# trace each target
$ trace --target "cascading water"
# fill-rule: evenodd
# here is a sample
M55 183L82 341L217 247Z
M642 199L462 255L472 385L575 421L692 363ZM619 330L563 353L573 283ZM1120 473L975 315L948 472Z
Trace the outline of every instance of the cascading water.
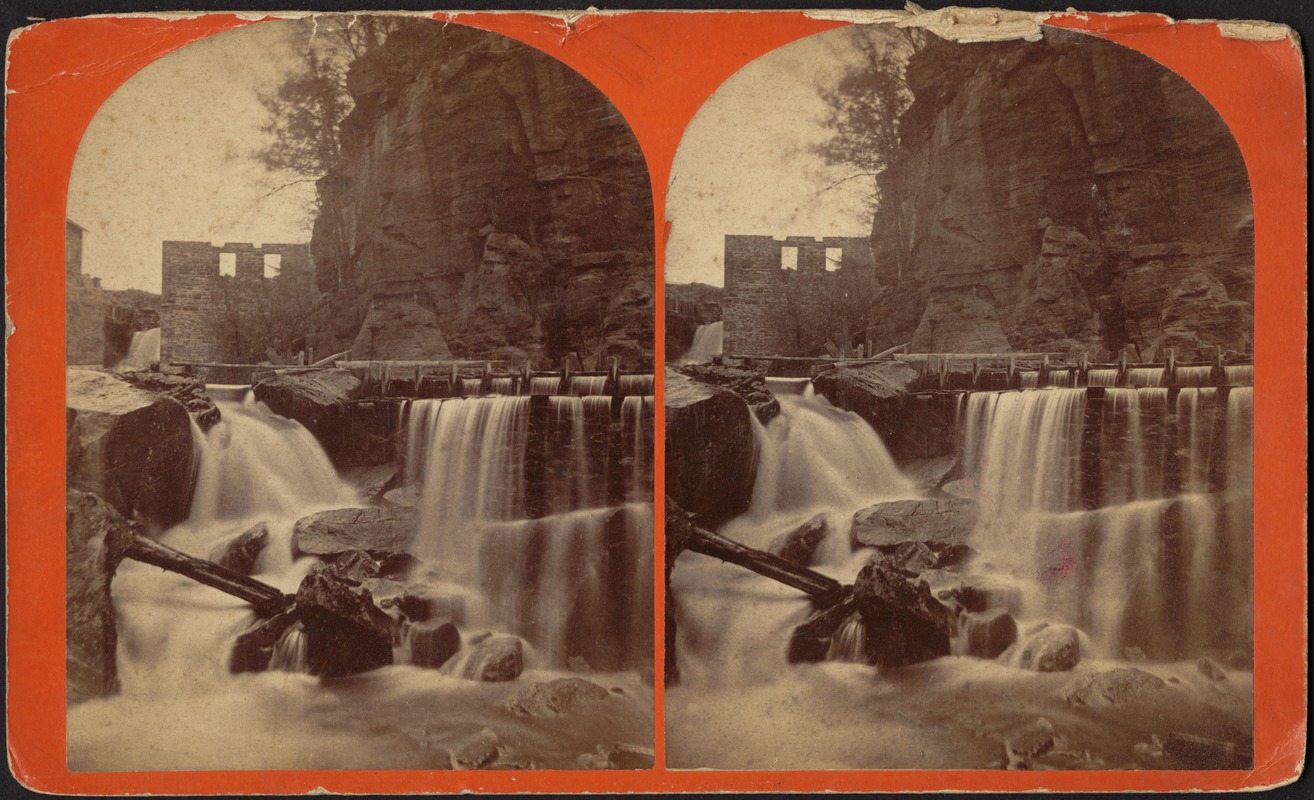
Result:
M608 670L640 668L651 651L652 494L651 397L625 397L613 421L611 396L493 397L411 401L408 409L404 482L416 487L420 533L412 550L433 565L411 577L465 598L466 626L498 628L528 639L543 667L564 667L571 655Z
M599 396L604 395L607 385L608 376L604 375L598 376L573 376L571 380L570 393L582 396Z
M956 496L975 495L978 521L967 542L978 554L958 566L921 573L933 588L978 586L995 606L1006 605L1024 643L1058 622L1077 627L1082 658L1070 673L1026 670L1017 647L994 659L976 657L997 612L961 615L950 655L907 667L877 671L864 663L869 630L856 614L839 623L823 662L788 664L784 644L812 606L799 592L735 566L695 553L682 553L670 577L676 608L680 683L666 689L667 763L676 768L770 769L867 768L998 768L1009 733L1046 717L1071 749L1046 757L1056 768L1126 768L1142 765L1132 746L1175 731L1214 737L1222 725L1245 731L1254 701L1246 661L1222 655L1250 641L1250 389L1112 387L1117 370L1098 388L1035 388L1038 373L1022 373L1023 391L965 393L953 413L958 436ZM783 412L766 426L756 426L757 469L750 509L718 532L762 550L818 512L827 520L827 539L814 553L811 568L850 584L869 553L850 549L852 511L876 500L915 495L866 423L810 395L790 395L797 383L768 379ZM1122 705L1080 707L1065 699L1066 688L1113 669L1124 675L1132 668L1164 681L1165 691ZM1212 679L1194 660L1205 654L1229 664L1226 681Z
M764 426L751 417L757 448L755 479L749 510L720 529L722 535L763 551L777 538L819 514L826 520L827 534L812 556L812 568L851 583L868 555L854 552L849 538L853 512L881 501L917 496L913 483L899 472L878 434L856 414L836 408L806 385L802 394L790 393L798 381L769 383L780 405L780 413ZM784 646L790 628L808 609L808 600L797 591L710 557L685 552L672 574L672 590L678 601L678 647L683 685L709 689L734 685L770 683L788 669Z
M1099 369L1089 369L1087 377L1087 385L1093 387L1111 387L1116 386L1119 373L1117 369L1101 368Z
M723 324L720 320L707 324L699 325L695 331L691 347L678 361L683 364L704 363L722 354L723 344Z
M1162 387L1164 380L1164 369L1160 367L1137 367L1126 370L1126 381L1128 386L1135 387Z
M254 622L250 606L181 576L128 560L119 567L113 589L118 621L120 694L73 706L68 717L69 766L74 770L243 769L448 769L453 752L488 727L505 734L500 750L522 767L578 768L578 756L615 742L650 743L652 691L638 671L652 663L652 485L608 488L602 452L642 458L644 474L651 475L651 398L637 427L612 418L610 398L541 398L511 396L412 401L398 420L409 433L401 473L418 481L419 533L414 550L419 560L404 582L371 582L376 602L400 591L427 591L462 630L464 661L472 635L483 629L507 631L526 638L525 673L513 683L473 681L453 658L440 669L425 667L433 626L402 622L393 665L329 683L307 674L307 633L295 624L276 642L267 672L230 674L229 659L234 639ZM269 537L252 577L293 593L317 559L295 555L291 544L293 523L307 513L362 504L305 427L271 413L244 388L214 389L220 399L221 420L207 433L196 432L198 471L190 518L160 537L170 546L204 559L255 523L265 522ZM610 689L609 697L564 721L510 722L506 699L525 684L562 677L566 662L577 655L593 669L589 679ZM582 441L589 475L562 501L549 496L559 489L542 480L551 451L569 451L571 479ZM537 413L533 404L560 399L572 401L556 417ZM645 440L646 450L605 436L623 428Z
M139 370L148 369L151 365L160 362L160 328L153 328L143 331L135 331L132 335L127 353L117 366L118 370Z
M1109 388L1089 402L1083 389L971 394L968 399L963 441L965 470L976 482L981 514L970 543L982 553L982 567L1019 583L1020 606L1011 610L1025 619L1062 621L1085 630L1097 652L1119 658L1130 646L1160 658L1192 657L1249 645L1245 631L1220 619L1249 614L1249 509L1246 499L1234 500L1245 465L1220 480L1213 476L1245 461L1250 448L1248 389L1235 389L1225 414L1229 440L1223 453L1216 445L1218 389L1181 388L1170 409L1168 388ZM1219 506L1242 509L1229 517Z
M1201 387L1210 385L1213 371L1213 367L1207 365L1197 366L1179 366L1175 368L1173 378L1175 385L1185 387Z

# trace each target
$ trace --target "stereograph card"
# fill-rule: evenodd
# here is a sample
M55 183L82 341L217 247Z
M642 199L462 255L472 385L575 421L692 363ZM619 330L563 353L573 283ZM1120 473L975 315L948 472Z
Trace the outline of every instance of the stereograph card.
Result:
M70 794L128 793L1256 790L1291 783L1302 771L1305 738L1305 88L1297 34L1274 22L915 6L867 11L301 12L122 14L38 21L10 35L6 79L8 724L11 772L31 790Z

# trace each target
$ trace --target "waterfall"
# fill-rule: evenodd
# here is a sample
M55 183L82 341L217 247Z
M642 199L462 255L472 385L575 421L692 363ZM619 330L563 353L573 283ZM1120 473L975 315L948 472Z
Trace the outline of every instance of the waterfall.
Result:
M757 450L754 484L748 512L726 523L718 533L754 548L768 550L773 540L820 513L826 519L827 533L813 555L812 568L851 584L871 553L853 550L850 538L853 513L878 502L919 496L913 482L898 470L878 434L857 414L837 408L807 385L802 394L784 393L797 388L797 381L772 381L768 383L780 404L780 413L763 426L750 414ZM672 589L677 605L677 644L683 685L737 688L779 680L787 668L785 646L791 629L808 613L809 601L795 589L700 554L684 553L672 573ZM843 645L834 644L836 660L846 658L860 632L851 629Z
M1127 369L1127 385L1133 387L1162 387L1164 382L1164 369L1160 367L1136 367Z
M1225 378L1228 386L1248 386L1253 385L1254 379L1254 369L1253 365L1230 365L1224 367Z
M1116 386L1119 372L1116 368L1101 368L1099 369L1089 369L1087 375L1087 384L1091 387L1111 387Z
M570 393L582 396L596 396L603 395L607 387L608 375L598 376L575 376L571 377Z
M1197 655L1212 648L1242 644L1249 609L1251 389L1231 389L1227 400L1225 453L1216 444L1218 389L1181 388L1170 409L1168 388L1103 388L1097 400L1087 400L1085 390L1054 389L1014 392L977 392L968 396L961 418L963 463L981 510L970 544L982 553L980 567L1016 583L1021 603L1013 611L1026 619L1060 621L1084 629L1096 653L1118 658L1131 646L1162 659ZM1222 495L1211 491L1220 468L1226 473Z
M516 394L516 377L495 377L491 379L491 394L498 395L512 395Z
M221 420L199 441L198 473L189 517L197 525L207 525L214 522L252 520L262 516L292 517L308 510L357 504L356 494L339 480L337 473L313 435L300 424L276 415L250 398L241 403L219 402Z
M272 413L263 403L255 402L248 389L240 402L219 400L221 419L206 433L194 427L196 478L188 520L161 534L162 543L197 557L208 558L214 548L231 540L255 523L265 523L269 536L256 567L257 578L288 592L295 591L310 564L305 558L294 563L291 541L294 521L307 513L359 503L355 491L341 481L314 437L300 424ZM192 580L126 559L116 572L112 590L118 618L118 671L124 695L149 698L196 695L228 684L228 659L233 639L252 622L252 614L248 605ZM293 660L298 642L285 640L285 657Z
M297 621L285 631L274 647L269 666L269 670L304 673L308 671L308 645L303 624Z
M753 547L764 549L789 521L821 512L834 512L835 519L829 542L837 545L836 560L843 560L848 551L848 522L853 512L880 501L917 496L913 483L898 470L878 434L857 414L837 408L825 399L815 395L809 385L802 396L779 395L780 413L764 427L751 416L758 452L756 473L749 512L726 533Z
M654 376L649 374L618 375L618 385L616 393L622 395L631 396L635 395L642 396L649 396L653 394L654 388Z
M859 614L855 612L844 621L834 635L825 660L859 663L865 662L866 656L865 648L866 631Z
M416 487L420 531L412 551L431 566L415 579L469 599L470 624L503 630L526 638L543 665L564 666L568 656L578 655L597 668L635 667L651 651L652 397L626 397L613 420L612 397L555 395L416 400L409 404L403 479ZM611 485L625 470L625 487Z
M691 347L678 361L682 364L702 363L709 361L714 357L722 355L723 329L723 324L720 320L707 324L699 325L695 331Z
M1186 387L1201 387L1210 385L1213 370L1213 366L1179 366L1174 369L1174 383L1179 386Z
M117 370L143 370L160 361L160 329L156 327L143 331L136 331L132 334L127 353L117 366Z
M559 391L561 380L560 376L548 376L544 377L530 377L530 394L535 395L548 395L555 394Z
M1072 387L1074 383L1073 378L1073 372L1066 370L1053 370L1048 373L1047 380L1047 385L1053 387Z
M438 559L465 578L477 554L472 545L473 529L485 523L525 516L524 454L527 445L529 397L491 397L411 401L407 435L406 484L415 485L420 498L419 535L414 546L419 556Z
M1022 371L1019 373L1020 381L1021 388L1037 388L1039 384L1039 372L1035 371Z

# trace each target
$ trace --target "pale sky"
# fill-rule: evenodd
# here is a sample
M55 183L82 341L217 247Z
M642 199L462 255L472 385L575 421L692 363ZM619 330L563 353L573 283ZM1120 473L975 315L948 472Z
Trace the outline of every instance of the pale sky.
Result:
M824 123L827 107L818 94L818 87L832 87L857 56L852 44L853 36L889 37L888 26L854 26L811 36L772 51L747 65L724 83L696 114L684 134L673 164L666 214L672 228L667 242L665 280L674 283L699 282L723 286L724 235L731 234L838 236L865 236L870 234L871 218L860 182L853 181L821 194L819 190L847 174L846 170L829 167L809 150L826 139Z
M103 105L90 124L79 147L70 182L66 216L88 230L84 239L83 273L101 278L105 289L139 288L159 293L161 281L161 242L167 240L258 242L308 242L311 223L305 212L314 195L313 184L301 184L266 197L267 192L290 178L269 175L253 156L267 141L260 128L268 119L257 92L269 92L295 67L304 48L307 21L281 20L257 23L200 40L155 61L126 82Z

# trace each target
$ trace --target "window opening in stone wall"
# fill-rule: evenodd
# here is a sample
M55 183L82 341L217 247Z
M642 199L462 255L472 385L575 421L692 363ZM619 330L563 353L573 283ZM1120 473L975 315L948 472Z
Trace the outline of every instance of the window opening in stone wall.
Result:
M781 268L788 270L797 270L798 266L798 257L799 251L797 247L783 247L781 250Z
M273 253L275 254L266 254L263 256L264 268L264 278L273 278L279 276L281 269L281 254Z
M829 272L837 271L842 265L843 248L826 248L825 253L825 270Z
M219 256L219 274L222 276L235 276L236 272L236 253L221 253Z

